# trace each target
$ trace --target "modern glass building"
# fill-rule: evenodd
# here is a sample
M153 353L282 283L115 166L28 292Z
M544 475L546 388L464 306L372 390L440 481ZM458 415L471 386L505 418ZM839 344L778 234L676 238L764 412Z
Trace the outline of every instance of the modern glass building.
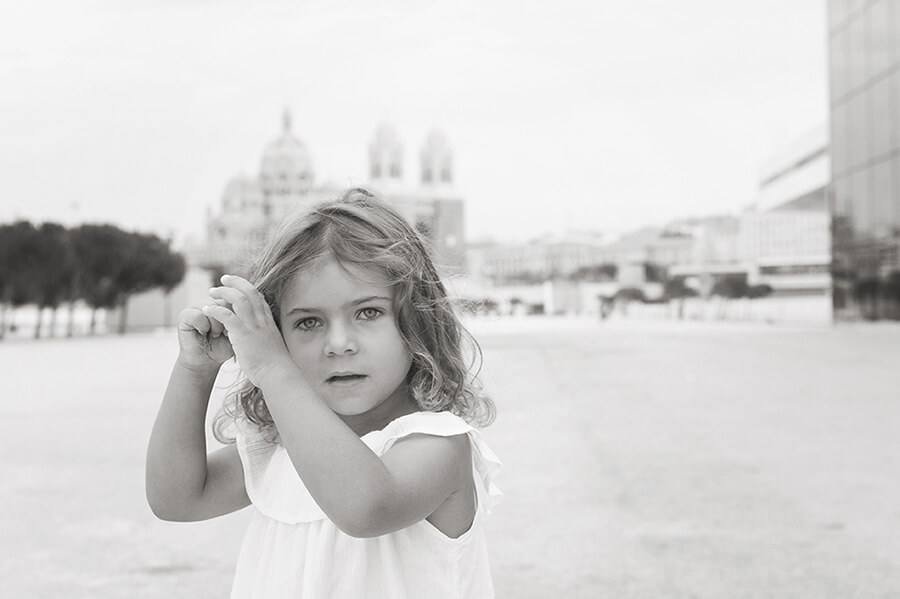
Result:
M828 195L832 217L832 270L834 315L837 320L900 318L900 2L893 0L828 0L829 91L830 109L831 181Z

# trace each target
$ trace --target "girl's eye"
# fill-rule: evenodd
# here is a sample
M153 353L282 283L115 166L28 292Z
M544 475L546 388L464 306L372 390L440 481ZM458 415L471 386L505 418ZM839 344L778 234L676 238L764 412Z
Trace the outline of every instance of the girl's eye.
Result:
M295 324L295 328L303 330L310 330L314 329L319 326L319 321L315 318L306 318L300 320Z
M360 310L358 314L361 319L366 320L372 320L379 317L383 312L379 309L370 307Z

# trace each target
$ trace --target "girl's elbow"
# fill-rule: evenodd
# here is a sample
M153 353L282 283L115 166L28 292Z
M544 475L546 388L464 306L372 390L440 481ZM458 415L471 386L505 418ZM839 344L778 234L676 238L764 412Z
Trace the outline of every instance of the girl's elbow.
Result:
M197 520L191 517L188 511L175 504L171 501L157 496L148 490L146 496L148 505L154 516L161 520L171 522L189 522Z
M173 510L165 507L155 506L151 505L150 507L153 514L159 519L168 522L177 522L181 523L186 522L196 522L202 519L187 512L177 510Z
M172 514L167 507L151 500L148 497L148 505L151 511L156 518L160 520L167 521L175 521Z
M332 518L332 521L339 530L350 537L359 538L371 538L380 535L366 516L349 514L336 518Z
M171 509L171 507L163 503L158 502L151 500L148 496L148 504L153 515L160 520L171 522L175 522L184 521L177 512Z
M337 520L333 520L334 524L344 533L355 538L371 538L397 531L400 527L391 525L390 511L376 506L370 506L366 509L350 512L345 514Z
M376 537L381 535L376 534L368 527L364 525L342 524L337 527L345 534L351 537L363 539Z

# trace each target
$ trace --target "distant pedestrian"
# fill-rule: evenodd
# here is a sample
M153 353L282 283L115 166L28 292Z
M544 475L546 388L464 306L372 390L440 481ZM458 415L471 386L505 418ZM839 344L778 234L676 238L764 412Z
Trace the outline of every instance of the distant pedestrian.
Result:
M421 238L398 213L366 190L354 189L287 222L267 246L250 280L226 274L210 293L210 305L183 310L177 327L180 350L150 440L146 468L148 501L155 514L164 520L195 521L230 513L252 504L255 509L238 559L231 597L348 597L472 598L494 597L482 520L500 494L490 480L501 464L473 426L493 421L494 404L482 393L463 351L467 340L480 358L480 352L457 318ZM246 378L230 392L214 421L214 434L229 445L207 455L204 427L210 394L220 366L234 355Z

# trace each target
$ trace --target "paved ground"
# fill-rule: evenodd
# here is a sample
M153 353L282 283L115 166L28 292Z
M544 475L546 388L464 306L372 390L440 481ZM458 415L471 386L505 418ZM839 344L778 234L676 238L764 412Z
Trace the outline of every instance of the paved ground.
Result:
M749 325L542 320L475 323L487 357L484 377L497 402L501 416L484 434L506 463L500 484L506 496L488 523L498 596L509 598L578 597L673 598L900 598L900 327L891 324L792 329ZM246 513L194 525L156 522L143 501L143 459L147 437L176 347L173 335L0 343L0 377L6 392L0 403L0 577L3 597L226 597Z

